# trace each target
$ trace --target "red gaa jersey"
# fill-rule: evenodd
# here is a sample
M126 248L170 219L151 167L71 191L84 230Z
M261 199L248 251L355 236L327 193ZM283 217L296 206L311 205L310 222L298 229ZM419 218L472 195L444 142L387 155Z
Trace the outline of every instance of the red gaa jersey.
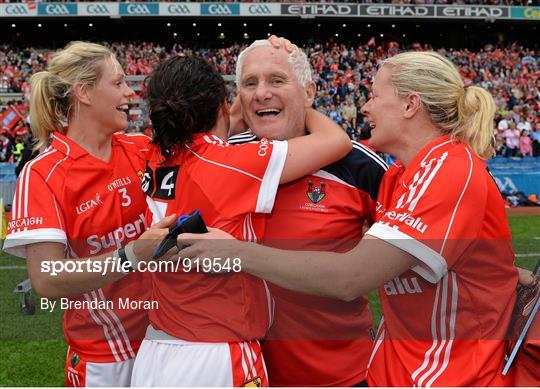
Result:
M140 187L148 144L148 137L113 134L111 156L108 163L94 157L66 136L55 132L52 145L25 166L18 180L4 249L8 252L26 258L26 244L41 242L57 242L66 245L67 258L89 257L116 250L145 231L145 197ZM147 301L150 293L149 280L143 274L135 272L112 284L78 296L69 298L70 303L86 302L87 309L67 309L64 313L63 329L66 340L70 347L85 360L95 362L110 362L127 360L134 357L143 338L148 321L147 312L143 310L127 308L121 305L126 299ZM92 306L104 308L91 310ZM101 303L87 304L92 301Z
M362 297L350 302L313 296L288 290L269 284L275 303L275 317L274 322L263 344L263 351L271 386L351 386L364 381L372 344L371 338L372 322L367 299ZM368 148L354 141L352 151L343 159L301 179L280 186L273 212L266 216L264 245L293 250L312 250L345 252L355 247L362 236L362 228L365 221L371 224L374 220L376 201L380 182L387 167L384 161ZM247 131L229 139L229 143L242 143L255 139L254 135Z
M385 284L380 291L384 317L381 323L368 370L368 382L370 386L504 386L510 382L501 375L504 362L504 339L515 299L517 272L514 266L510 232L501 195L485 164L463 143L452 141L448 135L435 140L416 155L407 168L398 163L392 165L384 177L379 196L376 222L367 233L385 241L413 255L417 260L416 266Z
M164 163L158 147L152 147L143 183L143 190L147 193L150 212L154 222L170 214L184 215L199 210L207 226L219 228L242 240L257 241L263 232L264 221L252 217L252 212L268 213L272 210L275 196L287 154L287 142L271 142L264 140L239 146L231 146L216 136L206 133L195 135L193 142L181 150L178 156L172 161ZM263 338L271 321L271 297L264 281L245 273L211 276L203 273L201 264L201 272L167 271L152 274L153 289L151 298L159 303L159 311L149 313L152 326L182 340L214 342L249 340Z

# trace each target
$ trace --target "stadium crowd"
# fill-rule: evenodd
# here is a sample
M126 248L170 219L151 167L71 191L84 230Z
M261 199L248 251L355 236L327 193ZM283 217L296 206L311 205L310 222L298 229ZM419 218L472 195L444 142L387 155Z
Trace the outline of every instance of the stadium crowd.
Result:
M478 51L471 51L466 49L434 48L426 44L414 43L406 47L394 41L377 43L372 37L366 44L355 46L348 46L338 42L313 43L304 47L313 67L317 91L314 106L340 124L353 139L367 139L371 130L360 113L360 108L369 98L371 82L380 61L403 50L422 50L435 49L455 63L467 84L478 84L489 90L495 98L498 109L494 129L497 141L497 154L507 156L540 155L540 68L539 55L535 50L514 44L499 46L488 44ZM245 46L237 43L225 48L209 49L192 49L176 44L169 48L152 42L123 42L109 44L130 76L146 76L159 63L170 56L196 54L205 58L216 66L222 75L234 75L237 55ZM29 95L29 79L32 74L43 69L53 51L30 48L21 49L3 45L0 49L0 93L22 93L26 102ZM4 129L15 135L12 142L15 148L17 135L24 134L24 126L21 119L25 117L26 106L23 101L13 105L5 105L1 114ZM144 106L139 107L137 102L132 108L132 131L140 131L149 126L143 119ZM235 86L229 82L229 93L231 101L235 93ZM12 121L5 119L11 114Z

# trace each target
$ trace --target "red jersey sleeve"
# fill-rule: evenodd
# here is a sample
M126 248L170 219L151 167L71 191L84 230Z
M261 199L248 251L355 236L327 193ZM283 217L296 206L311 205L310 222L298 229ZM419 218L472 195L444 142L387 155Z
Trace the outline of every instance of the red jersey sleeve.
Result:
M261 141L234 146L224 147L215 146L202 155L192 151L205 164L199 164L191 173L192 178L197 182L201 189L216 207L224 212L224 216L234 216L251 212L270 213L273 207L277 190L287 155L287 141L269 141L262 139Z
M378 220L367 233L400 248L417 258L419 264L412 269L429 281L435 283L452 267L479 233L483 216L485 208L487 195L487 186L484 177L474 165L471 152L463 147L460 152L451 156L446 152L436 156L403 174L403 180L397 180L393 192L385 188L381 194L387 197L380 200Z
M67 240L64 217L56 197L43 176L37 171L26 167L22 172L17 182L6 240L4 244L4 250L9 253L21 257L26 257L25 246L30 243L45 242L56 242L66 244Z

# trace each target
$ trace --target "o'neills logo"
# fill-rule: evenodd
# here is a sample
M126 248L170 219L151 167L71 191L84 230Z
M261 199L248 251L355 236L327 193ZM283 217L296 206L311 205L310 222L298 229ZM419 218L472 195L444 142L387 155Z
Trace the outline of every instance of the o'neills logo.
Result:
M25 218L13 220L8 223L8 228L11 230L18 228L24 228L30 226L40 225L43 224L43 217L28 217L30 218Z
M420 232L420 233L424 233L428 226L423 223L420 217L416 218L410 215L412 214L406 212L402 213L398 213L394 211L389 211L385 215L388 219L401 222Z
M80 215L92 208L99 205L103 205L103 203L100 199L100 197L99 193L96 193L95 199L92 199L85 202L77 206L76 209L77 214Z
M92 235L87 238L87 244L91 247L90 254L96 254L104 249L114 247L122 247L122 242L127 238L134 238L143 233L146 229L146 225L144 215L140 214L137 220L132 223L128 223L124 226L116 229L104 235Z
M130 177L127 176L122 178L117 179L109 184L107 187L109 191L112 191L118 188L131 184L131 182ZM137 173L138 174L139 174L139 172ZM142 175L142 172L140 172L141 173Z

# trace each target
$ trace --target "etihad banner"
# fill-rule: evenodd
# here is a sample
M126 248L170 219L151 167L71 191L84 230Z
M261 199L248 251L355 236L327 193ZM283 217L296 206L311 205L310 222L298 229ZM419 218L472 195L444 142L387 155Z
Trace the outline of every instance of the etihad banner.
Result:
M449 5L366 4L326 3L234 3L138 2L72 2L50 2L40 3L0 3L0 17L14 18L23 17L108 17L116 18L123 17L146 17L150 16L183 17L292 17L306 18L347 17L353 18L430 19L440 18L453 19L515 19L540 21L540 7L528 7Z
M281 4L281 11L282 15L309 16L323 16L354 17L359 16L358 9L358 5L354 4L328 3L304 3L300 4Z
M376 5L359 5L359 16L365 17L402 18L440 18L465 19L483 19L490 18L507 19L510 15L509 7L487 6L455 6L451 5L447 6L410 5L384 4Z

